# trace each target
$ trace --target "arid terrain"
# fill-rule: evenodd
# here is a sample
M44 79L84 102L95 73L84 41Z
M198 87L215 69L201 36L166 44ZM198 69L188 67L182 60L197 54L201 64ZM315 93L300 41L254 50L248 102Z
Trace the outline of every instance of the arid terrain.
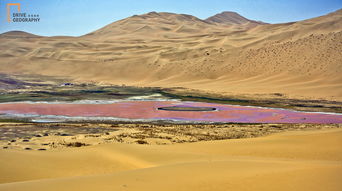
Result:
M69 77L75 81L94 82L101 84L165 87L178 87L189 88L222 95L246 95L252 97L258 96L269 97L275 94L290 98L336 100L342 101L341 77L342 61L341 55L342 49L342 9L330 14L315 18L297 22L277 24L268 24L249 20L233 12L227 12L202 20L190 15L152 12L144 15L136 15L110 24L98 30L80 37L69 37L63 36L45 37L18 31L4 33L0 35L0 65L2 73L19 73Z
M133 123L112 123L110 124L92 123L5 123L0 123L0 145L1 149L28 150L39 150L62 149L68 147L79 147L110 143L140 144L157 145L166 145L180 143L188 143L204 141L250 138L262 136L287 131L304 131L313 130L342 128L342 124L248 124L189 124Z
M342 9L335 12L312 19L288 23L272 24L251 20L233 12L223 12L203 20L190 15L161 12L152 12L119 20L90 33L78 37L64 36L39 36L23 31L10 31L0 35L0 143L0 191L57 190L83 191L92 190L110 191L115 190L197 190L202 191L291 190L326 191L342 189L342 125L335 121L342 119ZM223 117L274 119L287 120L290 112L312 116L328 116L323 123L305 123L309 118L303 117L296 119L304 122L251 123L185 121L185 114L193 118L214 119L223 109L219 104L235 106L235 116L227 109ZM159 112L166 118L156 118L152 121L134 121L135 118L115 118L124 111L135 111L131 100L139 102L150 101L170 103L146 111ZM116 120L105 120L101 117L91 121L91 115L104 112L104 106L125 100L125 104L110 109ZM62 115L51 112L52 108L62 108ZM170 121L166 121L172 112L179 112ZM269 109L270 116L264 116L263 109ZM59 119L79 119L82 115L82 120L64 121ZM73 110L65 107L80 104ZM217 104L214 108L201 104ZM72 116L67 116L71 111L78 111ZM96 108L89 111L78 108Z
M225 190L229 189L238 190L340 190L342 185L340 179L342 167L341 163L342 157L341 147L342 143L342 129L331 128L333 129L293 131L255 138L236 139L190 143L182 143L167 145L161 145L114 143L84 146L78 143L72 144L63 148L47 150L22 150L0 149L0 165L1 179L0 190L73 190L192 190ZM90 137L84 139L90 141Z

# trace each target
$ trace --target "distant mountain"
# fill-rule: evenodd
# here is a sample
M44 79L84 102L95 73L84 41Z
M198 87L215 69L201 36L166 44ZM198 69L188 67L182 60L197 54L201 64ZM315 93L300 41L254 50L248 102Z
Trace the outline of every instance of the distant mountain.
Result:
M139 15L135 15L128 18L132 18L151 19L162 19L167 20L171 22L195 22L206 23L206 22L194 16L186 14L180 14L165 12L148 12L150 13Z
M145 36L163 35L167 33L196 33L203 32L208 29L211 30L217 28L213 24L206 21L200 19L194 16L185 14L179 14L164 12L150 12L150 13L139 15L134 15L130 17L114 22L85 36L95 36L103 38L112 37L113 35L142 34Z
M221 13L220 13L210 17L205 20L206 21L211 23L228 24L235 24L233 25L242 24L251 23L262 24L266 24L266 23L258 21L251 20L244 17L235 12L226 11Z
M220 32L226 30L228 25L232 25L236 26L240 29L250 29L265 23L247 19L234 12L224 12L216 15L205 20L200 19L194 16L185 14L180 14L164 12L150 12L145 14L132 16L112 23L98 30L84 36L92 36L107 39L116 36L131 34L141 34L147 37L152 36L163 36L170 34L173 36L181 33L194 34Z
M8 32L7 32L0 34L0 37L13 38L35 38L40 37L42 36L35 35L27 32L21 31L10 31Z

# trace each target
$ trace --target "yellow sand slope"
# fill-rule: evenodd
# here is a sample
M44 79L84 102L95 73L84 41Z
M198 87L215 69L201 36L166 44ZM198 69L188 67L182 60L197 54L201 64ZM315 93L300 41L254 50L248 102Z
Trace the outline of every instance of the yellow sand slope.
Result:
M33 35L17 32L11 32L0 35L0 67L2 73L15 73L38 74L56 76L67 76L80 81L90 81L102 83L134 85L142 86L181 87L190 88L230 95L235 94L266 94L281 93L290 97L315 99L342 100L342 45L342 9L330 14L299 22L279 24L265 24L242 19L234 13L227 13L223 19L221 14L212 20L202 20L189 15L153 12L142 15L137 15L115 22L89 34L79 37L38 37ZM225 21L233 21L237 23L225 23Z
M0 165L1 179L0 190L114 190L311 190L341 190L342 186L340 179L342 172L342 129L333 129L329 130L288 132L260 138L204 142L163 146L116 144L103 145L59 151L0 151Z

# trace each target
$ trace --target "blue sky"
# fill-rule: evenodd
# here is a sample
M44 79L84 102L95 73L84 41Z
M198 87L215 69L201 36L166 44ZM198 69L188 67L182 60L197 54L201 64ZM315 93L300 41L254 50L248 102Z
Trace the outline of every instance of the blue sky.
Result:
M234 11L249 19L258 20L271 23L278 23L302 20L326 14L342 8L342 0L240 0L170 0L166 1L162 0L124 0L114 1L106 0L102 1L96 0L0 0L0 33L15 30L21 30L40 35L50 36L61 35L79 36L93 31L115 21L137 14L141 14L153 11L162 12L169 12L190 14L203 19L223 11ZM39 14L41 19L40 23L8 23L6 19L6 3L21 3L21 12Z

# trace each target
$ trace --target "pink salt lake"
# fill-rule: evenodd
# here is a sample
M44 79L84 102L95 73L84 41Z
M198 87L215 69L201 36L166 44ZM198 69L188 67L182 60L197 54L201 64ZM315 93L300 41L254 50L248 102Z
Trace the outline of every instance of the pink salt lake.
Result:
M64 118L82 117L88 119L99 117L104 119L109 118L132 120L165 120L193 122L215 122L248 123L320 123L324 124L329 123L342 123L342 115L334 113L301 112L290 110L271 108L267 108L210 103L194 102L170 101L118 101L118 102L99 104L88 103L84 104L77 103L36 103L32 102L28 103L24 102L0 103L0 115L11 116L38 116L44 119L44 116ZM216 111L176 111L158 110L162 107L205 107L216 108Z

